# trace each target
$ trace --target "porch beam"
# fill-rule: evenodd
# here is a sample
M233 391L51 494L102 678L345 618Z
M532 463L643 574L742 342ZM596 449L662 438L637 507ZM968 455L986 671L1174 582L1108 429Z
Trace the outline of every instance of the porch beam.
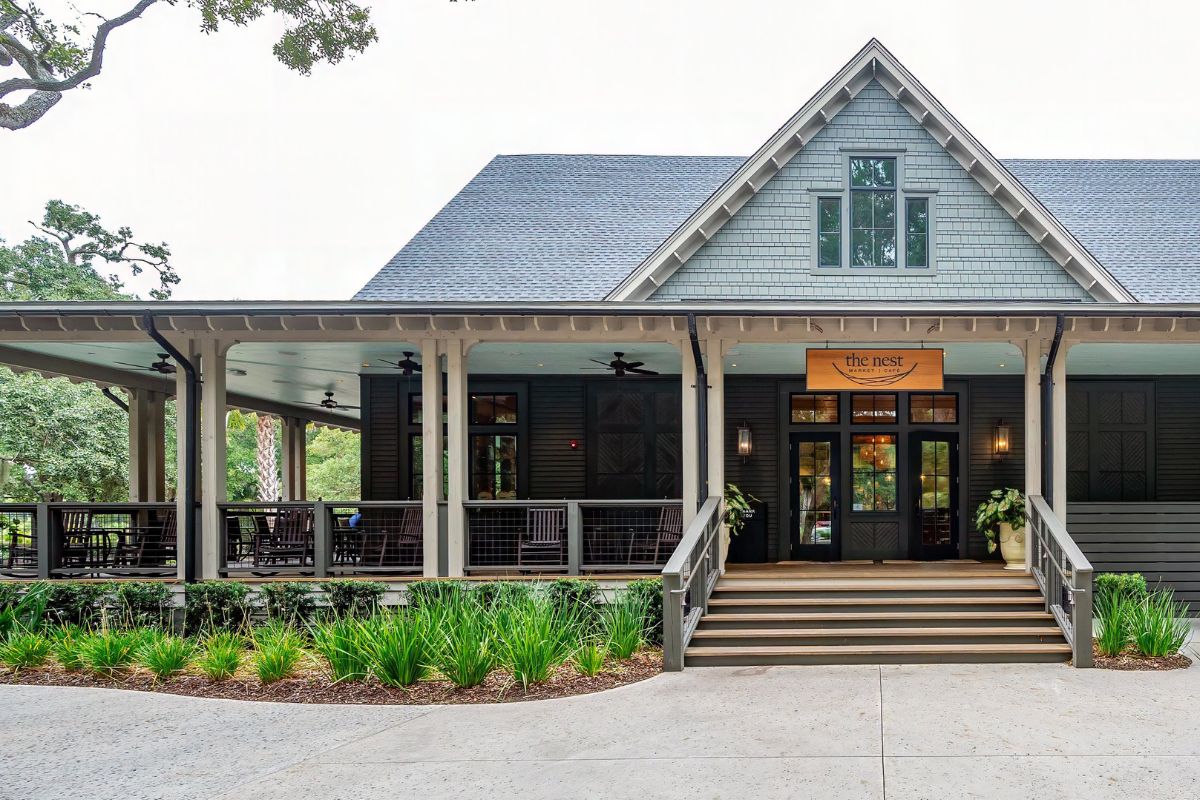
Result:
M423 410L422 421L422 499L423 521L422 535L423 547L423 576L436 578L439 574L439 503L442 499L443 485L442 441L443 431L440 409L443 395L441 362L436 339L423 339L420 344L422 369L421 384Z
M462 340L450 340L446 342L447 452L448 491L447 506L448 521L447 528L447 570L450 577L464 576L465 566L466 526L464 503L467 487L468 442L467 427L468 400L467 395L467 359ZM436 416L436 410L433 414L425 413L423 417Z

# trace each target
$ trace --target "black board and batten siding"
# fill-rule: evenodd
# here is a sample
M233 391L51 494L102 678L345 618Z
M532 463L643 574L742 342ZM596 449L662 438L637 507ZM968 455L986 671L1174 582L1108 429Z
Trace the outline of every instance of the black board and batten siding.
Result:
M766 505L767 519L767 558L774 560L779 552L780 520L787 507L779 495L778 465L781 461L781 450L786 453L787 443L780 438L777 383L770 378L725 378L725 473L726 481L739 487L744 493L752 495ZM753 447L752 456L746 460L737 455L737 428L744 423L751 429Z
M986 538L976 530L974 523L975 511L993 489L1012 487L1024 490L1025 467L1024 392L1024 376L974 377L969 379L969 447L967 473L960 481L965 483L967 547L967 558L996 558L998 554L988 554ZM994 454L995 428L1001 419L1010 429L1010 454L1002 459Z

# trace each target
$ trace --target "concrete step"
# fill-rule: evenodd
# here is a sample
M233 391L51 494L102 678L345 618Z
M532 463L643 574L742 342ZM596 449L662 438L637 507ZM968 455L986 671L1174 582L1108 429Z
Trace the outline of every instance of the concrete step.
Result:
M834 645L841 646L875 645L1009 643L1016 644L1059 643L1065 642L1058 627L1034 626L976 626L960 627L938 626L921 626L908 628L892 627L779 628L721 629L700 629L693 634L692 645L696 647L727 647L731 648L771 646Z
M750 646L726 647L690 646L685 652L686 666L736 666L769 665L968 663L1043 662L1062 662L1071 658L1070 646L1063 642L1034 644L886 644L840 646L818 645L794 646Z
M721 611L705 615L700 622L700 630L712 630L771 628L876 627L1002 626L1007 625L1041 626L1058 630L1054 617L1045 611L996 611L988 610L938 611L833 611L799 612L789 611L740 613Z

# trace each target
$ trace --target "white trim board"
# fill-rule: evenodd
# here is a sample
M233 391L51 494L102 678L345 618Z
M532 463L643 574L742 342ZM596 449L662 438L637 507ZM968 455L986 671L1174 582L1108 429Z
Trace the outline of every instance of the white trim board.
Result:
M939 101L877 40L873 39L752 156L726 182L605 298L610 301L645 301L785 166L804 146L872 80L878 81L1049 255L1097 301L1126 303L1137 301L1037 199L941 105Z

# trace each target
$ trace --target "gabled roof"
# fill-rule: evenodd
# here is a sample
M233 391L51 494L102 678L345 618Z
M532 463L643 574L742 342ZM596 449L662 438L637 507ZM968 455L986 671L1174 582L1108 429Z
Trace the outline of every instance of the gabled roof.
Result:
M877 80L990 195L1073 277L1099 301L1134 301L1133 297L1011 173L981 145L881 43L873 39L751 157L667 239L608 295L608 299L622 301L646 299L701 247L868 84Z
M357 293L355 300L594 300L602 298L686 219L741 162L742 158L667 156L522 155L496 157Z

